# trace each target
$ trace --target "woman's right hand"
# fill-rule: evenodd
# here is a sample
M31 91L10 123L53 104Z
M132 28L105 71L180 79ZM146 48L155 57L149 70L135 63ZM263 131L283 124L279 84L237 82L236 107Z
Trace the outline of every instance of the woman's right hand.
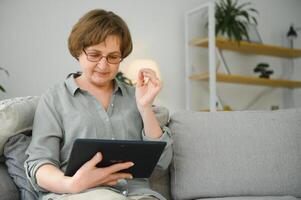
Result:
M97 164L102 161L102 155L99 151L94 157L83 165L73 176L70 180L70 191L73 193L78 193L83 191L87 189L99 186L111 186L116 185L118 180L121 179L131 179L133 178L131 174L119 172L120 171L131 167L135 164L131 162L120 163L112 165L108 167L100 168L96 167Z

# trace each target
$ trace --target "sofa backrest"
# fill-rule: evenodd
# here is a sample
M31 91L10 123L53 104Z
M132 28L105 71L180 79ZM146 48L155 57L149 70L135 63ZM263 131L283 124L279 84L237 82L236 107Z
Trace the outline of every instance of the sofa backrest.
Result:
M171 116L169 127L173 134L173 144L174 156L170 171L156 170L150 180L151 186L170 200L170 184L173 199L195 199L203 197L240 196L291 195L301 198L301 108L275 111L244 111L222 112L200 112L180 111ZM24 97L0 102L0 122L15 122L13 126L5 126L1 123L0 128L0 153L4 144L9 137L27 129L31 128L35 109L38 101L38 97ZM164 116L160 121L166 120ZM171 185L169 179L171 177Z
M301 198L301 109L287 109L289 110L267 111L244 111L222 112L191 112L185 111L176 113L171 117L171 121L169 127L174 135L174 140L173 147L174 151L173 164L171 167L171 188L173 199L195 199L203 197L250 196L289 195Z

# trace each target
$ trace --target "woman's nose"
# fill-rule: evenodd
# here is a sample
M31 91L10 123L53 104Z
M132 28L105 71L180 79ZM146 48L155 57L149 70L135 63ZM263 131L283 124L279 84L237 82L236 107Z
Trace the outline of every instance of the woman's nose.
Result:
M97 64L98 67L100 68L104 68L108 67L108 63L106 57L102 57L98 63Z

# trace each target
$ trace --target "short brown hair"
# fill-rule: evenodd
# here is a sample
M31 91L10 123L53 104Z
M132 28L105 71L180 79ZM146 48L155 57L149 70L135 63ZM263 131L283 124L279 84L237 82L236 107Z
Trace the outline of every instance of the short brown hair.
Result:
M120 46L120 50L123 58L127 57L131 53L132 49L132 41L130 33L128 28L126 24L123 19L114 13L110 11L106 11L101 9L96 9L90 11L80 18L78 22L74 25L68 39L68 47L71 55L77 59L81 53L83 49L90 46L99 44L105 40L107 36L111 35L115 35L119 37L121 42Z

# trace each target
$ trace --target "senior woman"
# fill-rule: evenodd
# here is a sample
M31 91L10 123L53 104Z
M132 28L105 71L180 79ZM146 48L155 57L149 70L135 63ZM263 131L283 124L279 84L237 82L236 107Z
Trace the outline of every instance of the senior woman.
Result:
M167 127L160 125L152 109L152 104L162 86L154 71L147 69L140 70L135 88L118 81L115 77L118 71L120 62L132 52L132 41L126 22L113 12L97 9L86 13L74 26L70 34L68 42L70 54L78 61L82 72L70 74L65 81L50 88L42 95L35 114L32 141L26 152L28 158L25 163L25 167L29 180L42 199L92 199L104 200L139 199L165 199L162 195L150 189L147 179L133 179L132 174L119 172L130 167L134 164L130 162L115 164L105 168L96 168L97 163L101 162L103 156L100 151L91 160L86 163L71 177L65 176L64 173L73 142L77 138L86 138L132 140L147 140L166 141L167 145L158 163L159 167L166 168L170 163L172 154L170 133ZM129 189L127 195L123 195L119 188L120 180L128 180L121 183Z

